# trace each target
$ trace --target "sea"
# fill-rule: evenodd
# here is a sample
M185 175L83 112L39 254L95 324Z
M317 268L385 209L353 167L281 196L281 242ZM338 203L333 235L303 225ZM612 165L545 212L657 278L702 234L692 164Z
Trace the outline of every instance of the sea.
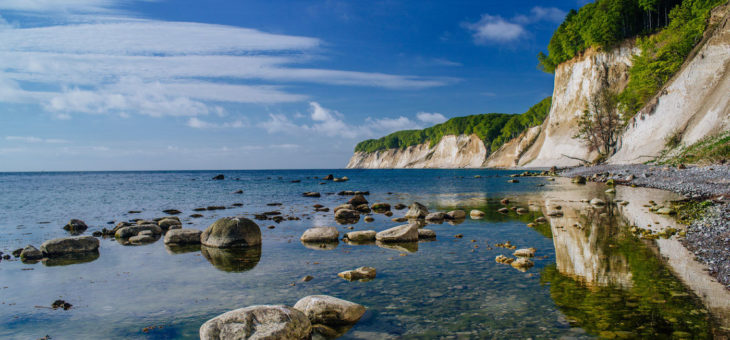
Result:
M204 252L199 247L169 248L160 240L145 244L132 244L110 237L100 237L99 254L74 261L42 261L28 264L14 258L0 261L0 339L197 339L200 326L207 320L230 310L256 305L282 304L291 306L307 295L328 295L362 304L368 311L353 327L338 329L337 337L344 339L473 339L712 338L725 328L694 290L688 288L662 257L654 240L641 239L630 232L631 220L622 215L621 205L610 205L620 197L631 202L632 193L621 188L615 197L605 193L604 184L590 183L579 188L565 179L544 177L509 177L522 171L479 169L407 169L391 170L326 169L312 170L71 172L0 173L0 251L6 254L30 244L39 247L45 240L70 236L62 227L71 219L82 219L89 227L84 236L124 221L165 217L164 209L177 209L184 228L203 230L221 217L244 216L257 222L262 232L262 247L246 252ZM315 212L316 203L332 209L353 197L340 194L345 191L366 191L368 203L411 204L418 201L432 211L466 210L466 220L424 225L438 234L436 240L394 245L375 244L353 245L341 241L325 247L303 243L298 239L306 229L317 226L336 226L341 234L354 230L383 230L403 224L392 220L408 210L393 210L393 217L371 212L374 221L339 225L331 212ZM499 255L513 257L514 249L499 246L507 242L519 248L535 248L534 267L522 271L494 260ZM376 267L377 277L369 281L346 281L336 274L363 266ZM256 214L278 210L285 220L255 220ZM584 202L597 196L610 203L605 207L592 207ZM565 216L547 218L548 224L534 221L558 209ZM73 305L67 310L50 308L59 298ZM485 212L484 218L472 219L467 215L475 209ZM350 179L340 182L322 179L329 174ZM319 192L321 197L303 197L304 192ZM226 209L194 211L217 205ZM223 173L225 180L211 179ZM506 214L496 211L507 206ZM316 340L328 335L314 334Z

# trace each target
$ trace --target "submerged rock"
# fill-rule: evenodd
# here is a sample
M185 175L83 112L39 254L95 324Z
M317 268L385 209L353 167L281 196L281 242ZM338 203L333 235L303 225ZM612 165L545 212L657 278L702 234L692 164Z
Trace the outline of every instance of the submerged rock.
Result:
M519 258L511 263L512 267L514 267L520 269L526 269L530 268L535 265L534 264L531 260L528 259L523 257L524 258Z
M337 242L339 238L339 233L336 227L315 227L306 230L300 238L301 241L306 242Z
M165 213L171 215L176 215L182 213L182 212L176 209L167 209L162 211Z
M90 236L84 236L80 237L74 237L58 238L46 241L41 245L40 250L45 256L50 257L62 256L64 255L97 252L100 244L97 238Z
M425 218L429 213L428 209L423 205L417 202L413 202L409 207L409 210L405 215L406 218L411 219L416 219Z
M77 219L71 219L63 228L63 229L72 233L81 233L85 231L88 227L85 223L84 221Z
M239 309L227 312L207 321L200 327L199 334L201 340L255 339L282 339L301 340L309 338L312 328L310 321L304 312L294 308L282 305L259 305Z
M399 204L395 204L394 207L395 210L401 210L406 208L407 206L401 203L397 203Z
M209 226L201 235L201 243L207 247L224 248L252 246L261 245L261 232L259 226L251 220L243 217L226 217L218 220Z
M302 298L294 305L294 309L300 310L304 313L312 324L321 324L331 326L354 324L362 317L366 310L364 306L355 303L330 296L324 295L313 295Z
M224 180L225 178L226 177L222 174L219 174L215 176L211 179L214 180Z
M376 240L382 242L413 242L418 241L418 224L413 223L395 227L376 233Z
M436 238L436 234L435 231L428 229L418 229L418 238L421 239L434 239Z
M335 218L338 222L347 223L356 223L360 218L360 214L359 212L355 210L345 209L339 209L335 214Z
M376 278L376 269L371 267L359 267L359 268L352 270L342 272L338 273L338 276L344 279L349 281L364 280L370 280Z
M386 203L379 202L377 203L372 204L371 209L376 212L381 213L383 213L391 210L391 208L390 204Z
M586 178L582 176L576 176L572 178L571 179L571 183L580 184L585 184L586 182Z
M174 229L176 230L171 230L166 233L164 239L165 244L175 245L179 245L200 244L201 240L201 236L202 232L200 230L190 229Z
M321 197L321 194L318 192L305 192L304 194L303 192L303 197L309 197L316 198Z

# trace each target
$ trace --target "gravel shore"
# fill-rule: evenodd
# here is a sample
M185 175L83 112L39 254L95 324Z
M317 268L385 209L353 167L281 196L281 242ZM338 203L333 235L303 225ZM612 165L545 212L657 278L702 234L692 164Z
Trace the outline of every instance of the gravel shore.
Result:
M730 290L730 165L718 165L678 169L674 167L640 165L604 165L592 167L580 167L563 170L559 174L566 177L583 176L590 180L595 174L600 174L595 180L604 181L612 177L617 183L668 190L682 194L686 197L697 200L711 199L717 204L707 210L707 214L687 227L686 237L681 241L696 257L700 261L706 264L709 268L709 273Z

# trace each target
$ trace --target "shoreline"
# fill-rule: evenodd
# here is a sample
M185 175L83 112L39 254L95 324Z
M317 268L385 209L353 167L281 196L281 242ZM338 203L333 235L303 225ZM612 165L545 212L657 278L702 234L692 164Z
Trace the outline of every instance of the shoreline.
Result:
M684 195L687 200L698 201L712 201L714 205L706 209L704 214L687 226L686 236L680 240L683 246L700 262L708 267L708 274L718 280L726 289L730 290L730 165L717 165L689 167L683 169L667 166L637 165L602 165L590 167L578 167L560 170L557 174L564 177L584 176L588 181L604 182L612 178L616 184L661 189Z

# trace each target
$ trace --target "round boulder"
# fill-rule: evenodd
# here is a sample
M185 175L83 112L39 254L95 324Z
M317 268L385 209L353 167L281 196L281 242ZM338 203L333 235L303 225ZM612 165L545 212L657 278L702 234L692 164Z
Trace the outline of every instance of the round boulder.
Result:
M348 325L356 323L362 316L365 312L365 307L355 303L330 296L324 295L314 295L302 298L294 305L294 309L302 311L308 318L312 324L320 324L336 326L337 325Z
M358 194L356 195L347 202L350 204L351 204L356 207L363 204L368 204L368 202L362 194Z
M294 340L309 339L312 327L310 321L302 311L283 305L259 305L239 309L227 312L205 322L199 330L200 340L247 339L290 339Z
M364 231L357 231L349 232L344 235L344 239L348 240L348 241L357 243L358 242L370 242L375 241L377 233L373 230L366 230Z
M65 230L74 233L81 233L85 231L88 227L85 223L84 221L77 219L72 219L62 228Z
M261 244L261 232L259 227L256 223L249 219L241 217L226 217L218 220L209 226L201 235L201 243L206 246L217 248L226 248L259 245Z
M456 220L465 219L466 217L466 213L462 210L455 210L448 212L446 215L450 217L450 219Z
M29 261L38 260L42 258L43 256L42 252L33 246L29 245L24 248L23 249L20 254L20 257L22 261Z

